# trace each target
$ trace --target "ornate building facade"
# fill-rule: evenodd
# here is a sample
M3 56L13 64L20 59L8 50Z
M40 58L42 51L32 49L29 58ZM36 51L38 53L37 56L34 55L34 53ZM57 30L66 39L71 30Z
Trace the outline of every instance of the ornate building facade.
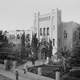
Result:
M40 12L35 13L34 20L34 32L37 33L37 36L40 41L44 38L45 38L48 42L50 38L51 39L53 48L53 56L58 50L63 49L71 50L73 47L74 41L73 36L74 38L74 33L77 28L80 27L80 24L73 22L74 21L68 22L62 22L61 17L61 10L57 9L54 9L49 13L41 15L43 14L40 14Z
M61 34L60 36L61 30L60 26L61 28L61 10L57 9L54 9L49 13L41 15L40 12L36 13L35 14L34 27L34 32L38 33L37 34L38 39L41 41L42 38L45 38L48 42L50 38L51 42L52 40L53 51L53 55L56 51L57 53L57 50L62 46L58 43L62 40L60 40L61 38Z

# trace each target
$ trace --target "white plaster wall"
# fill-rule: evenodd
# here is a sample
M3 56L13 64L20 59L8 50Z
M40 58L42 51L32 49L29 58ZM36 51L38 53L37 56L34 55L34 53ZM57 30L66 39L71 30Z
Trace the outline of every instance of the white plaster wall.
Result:
M53 40L54 37L55 41L55 46L53 46L53 54L54 54L59 50L57 49L61 46L58 45L59 40L58 42L58 39L61 38L61 33L60 35L61 31L61 11L57 9L54 11L52 11L52 19L53 17L52 21L53 19L51 27L52 35L51 35ZM54 27L55 25L55 29Z
M57 9L53 9L52 11L51 9L51 12L47 14L40 15L40 13L36 15L34 21L35 19L34 24L35 31L36 30L38 30L34 32L37 32L38 39L39 37L41 39L43 36L38 35L40 34L39 30L40 32L40 28L44 28L45 26L45 28L49 27L49 36L45 37L49 39L49 37L52 41L52 43L54 38L55 40L55 46L53 46L53 55L56 51L57 53L58 45L58 37L61 35L58 35L58 29L60 29L61 19L61 11ZM39 18L43 18L48 16L50 16L50 19L49 20L39 21Z
M76 23L72 22L66 22L68 23L63 23L63 33L65 29L67 32L67 39L64 39L64 32L63 35L63 49L66 45L67 49L71 50L72 49L73 39L73 33L75 29L76 28L80 26Z

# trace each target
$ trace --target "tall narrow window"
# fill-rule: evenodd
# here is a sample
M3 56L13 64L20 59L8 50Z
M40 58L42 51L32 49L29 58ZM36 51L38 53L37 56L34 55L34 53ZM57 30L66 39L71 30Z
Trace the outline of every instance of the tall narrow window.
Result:
M77 35L77 31L74 31L73 36L73 41L76 41L77 37L76 39Z
M40 28L40 34L42 37L42 28Z
M67 38L67 33L64 29L64 38Z
M55 39L53 39L53 46L55 46Z
M49 26L47 29L47 35L49 35Z
M80 31L79 33L79 41L80 39Z
M43 28L43 34L45 37L45 28Z

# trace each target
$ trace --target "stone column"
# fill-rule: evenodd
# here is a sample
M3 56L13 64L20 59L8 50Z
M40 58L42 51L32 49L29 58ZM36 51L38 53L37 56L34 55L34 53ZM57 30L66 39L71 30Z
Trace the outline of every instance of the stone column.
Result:
M38 59L41 60L41 52L39 52L38 55Z
M42 73L41 72L41 68L39 66L38 70L38 74L41 75Z
M7 60L4 60L4 68L6 71L7 67Z
M56 71L56 80L60 80L60 72L58 71Z
M14 61L13 60L13 65L12 69L14 70L16 67L16 63L18 62Z
M44 52L42 58L43 56L43 64L45 64L45 54Z

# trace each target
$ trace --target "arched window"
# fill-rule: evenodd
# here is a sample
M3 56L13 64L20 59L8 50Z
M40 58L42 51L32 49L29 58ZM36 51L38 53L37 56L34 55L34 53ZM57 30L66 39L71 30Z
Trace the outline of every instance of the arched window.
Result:
M45 28L43 28L43 34L45 37Z
M77 31L74 31L73 36L73 41L76 41L77 37Z
M53 39L53 46L55 46L55 39Z
M77 28L73 33L73 44L74 46L79 45L80 45L80 28Z

